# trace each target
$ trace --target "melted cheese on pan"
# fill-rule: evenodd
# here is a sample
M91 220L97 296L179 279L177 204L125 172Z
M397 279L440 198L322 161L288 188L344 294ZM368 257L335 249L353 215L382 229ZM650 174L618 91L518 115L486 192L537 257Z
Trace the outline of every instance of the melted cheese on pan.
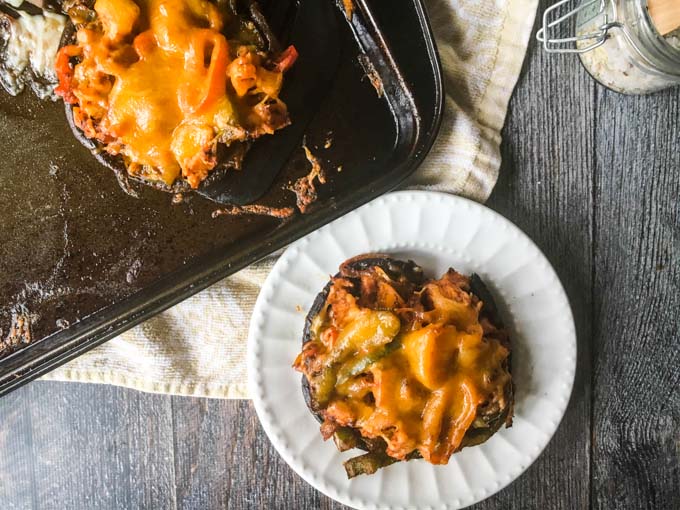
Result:
M130 0L126 11L125 2L117 1L109 9L108 2L97 0L95 8L104 25L104 35L85 29L81 30L78 37L94 60L98 69L115 78L108 100L108 107L102 125L123 144L121 152L138 167L154 167L166 183L171 184L180 175L182 163L189 164L191 158L213 143L215 132L213 125L216 110L220 110L222 122L233 121L233 109L226 95L226 74L221 80L221 90L208 111L199 111L200 102L208 92L210 67L221 66L224 74L227 61L227 41L219 31L222 23L214 5L207 2L185 2L181 0L151 0L140 2L142 11ZM132 44L138 60L126 65L124 58L110 51L111 44L127 36L142 14L150 21L148 29L136 35ZM122 7L125 14L115 11Z
M195 189L216 164L216 142L228 143L273 132L288 123L285 107L278 99L284 68L263 69L261 56L248 46L230 47L221 30L226 20L216 4L207 0L96 0L94 7L101 25L85 26L77 32L77 45L63 48L64 57L78 57L80 61L71 72L66 59L61 67L59 94L75 105L73 117L87 136L104 143L108 152L123 155L130 173L172 184L181 174ZM274 123L269 116L273 104L281 114Z
M43 15L30 15L20 11L20 17L7 24L7 32L1 35L7 41L1 58L2 64L0 68L0 81L8 92L13 95L19 94L28 82L41 99L48 98L57 99L53 92L54 85L57 81L54 69L54 61L65 24L65 17L51 12L45 11Z

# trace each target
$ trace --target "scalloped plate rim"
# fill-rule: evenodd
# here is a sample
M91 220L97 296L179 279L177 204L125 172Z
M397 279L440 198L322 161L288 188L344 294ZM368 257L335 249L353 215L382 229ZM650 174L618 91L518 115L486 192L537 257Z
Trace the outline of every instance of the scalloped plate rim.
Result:
M308 483L329 497L354 508L381 509L416 508L428 509L432 508L452 510L463 508L483 500L498 492L514 481L537 459L553 437L565 413L571 394L575 377L577 344L573 316L568 298L553 268L536 244L514 224L498 213L474 201L454 195L433 191L398 191L384 195L322 227L290 245L276 263L264 283L256 301L250 323L247 348L248 386L259 419L269 439L279 454L292 469ZM569 345L565 347L569 352L568 366L563 367L567 374L560 382L561 392L561 400L550 401L559 416L548 423L549 430L540 430L548 438L539 442L539 447L530 452L517 451L527 455L528 461L521 463L518 470L493 485L465 499L452 499L433 504L418 503L399 505L384 504L380 501L362 501L352 496L351 481L348 490L339 489L302 464L293 451L279 439L279 432L269 411L266 390L259 372L259 354L266 315L265 310L293 257L304 250L305 246L327 234L332 236L334 230L358 217L364 218L371 209L389 208L393 202L414 203L423 210L423 205L434 202L445 205L451 212L470 211L471 216L475 215L481 218L480 224L486 220L491 224L495 223L525 243L528 250L537 255L543 270L552 277L552 292L556 295L555 301L565 305L563 320L568 326L565 332L569 340ZM436 244L423 241L413 242L398 241L398 232L391 231L390 236L396 242L388 243L397 248L407 247L425 249ZM319 292L327 279L327 275L314 293ZM448 253L464 255L456 250L447 248ZM346 255L353 256L365 252L360 250ZM292 339L299 345L301 330L298 336ZM292 359L281 364L290 366ZM303 320L306 310L302 314Z

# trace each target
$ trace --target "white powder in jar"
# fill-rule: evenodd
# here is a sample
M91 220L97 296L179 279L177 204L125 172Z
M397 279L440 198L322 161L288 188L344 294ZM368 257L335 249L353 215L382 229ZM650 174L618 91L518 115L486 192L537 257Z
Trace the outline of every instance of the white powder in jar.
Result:
M606 43L594 49L579 55L584 66L595 79L610 89L627 94L644 94L667 87L669 83L662 77L650 74L644 71L633 63L629 57L629 52L627 48L621 46L626 43L618 38L611 37Z
M66 17L47 11L41 15L31 15L21 12L19 18L15 19L8 18L0 35L3 41L4 48L0 57L0 82L11 95L18 95L28 83L40 99L49 98L55 100L54 87L57 82L55 67L55 61L60 41L65 25Z
M677 29L664 36L666 40L669 44L675 48L680 50L680 28Z
M645 94L666 88L672 83L664 76L646 70L634 63L637 57L632 54L633 51L626 40L621 28L614 27L607 32L606 41L595 49L579 54L581 61L590 74L598 81L607 87L615 91L626 94ZM577 29L577 35L596 33L605 22L604 15L600 14L580 23ZM678 32L674 32L667 37L668 42L675 47L680 47L680 39ZM577 46L582 48L590 44L592 40L578 42Z

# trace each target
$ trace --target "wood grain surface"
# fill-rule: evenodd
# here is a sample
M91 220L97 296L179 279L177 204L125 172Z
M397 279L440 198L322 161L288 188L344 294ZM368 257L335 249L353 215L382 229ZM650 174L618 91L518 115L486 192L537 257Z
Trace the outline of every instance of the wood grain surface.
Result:
M504 133L502 174L489 203L533 238L555 267L569 294L577 325L579 354L576 382L567 413L550 445L524 475L504 490L473 508L480 509L680 509L680 87L645 97L628 97L610 92L593 82L573 56L547 56L533 42L510 109ZM152 395L110 386L36 382L0 399L0 509L334 509L345 508L313 490L287 467L268 442L249 402L199 399Z

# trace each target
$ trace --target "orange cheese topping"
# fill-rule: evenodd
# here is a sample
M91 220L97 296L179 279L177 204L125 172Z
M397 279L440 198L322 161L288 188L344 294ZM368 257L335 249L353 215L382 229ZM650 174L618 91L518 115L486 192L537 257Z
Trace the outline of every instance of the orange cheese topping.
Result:
M324 419L338 425L359 429L363 437L384 439L387 445L386 454L401 460L414 451L418 451L429 462L442 465L459 448L466 433L476 419L479 406L496 396L503 395L503 388L509 382L510 374L502 368L510 352L496 339L485 337L479 314L482 303L456 288L445 276L442 280L430 282L423 287L432 305L432 310L415 312L403 303L390 311L369 309L359 306L356 299L344 290L345 283L337 279L328 297L332 317L321 316L314 325L315 334L296 361L296 367L308 376L318 392L325 390L314 382L321 373L335 383L327 395L321 396Z
M70 46L61 50L81 57L69 76L60 75L62 95L77 105L74 117L87 136L104 143L108 152L123 155L130 173L171 184L181 175L195 188L216 164L216 142L230 143L272 132L288 123L285 107L277 98L281 86L283 70L265 69L263 56L252 47L229 44L222 30L226 20L215 4L206 0L96 0L94 7L100 24L81 27L77 33L77 52ZM285 118L273 127L260 112L271 103L283 109Z

